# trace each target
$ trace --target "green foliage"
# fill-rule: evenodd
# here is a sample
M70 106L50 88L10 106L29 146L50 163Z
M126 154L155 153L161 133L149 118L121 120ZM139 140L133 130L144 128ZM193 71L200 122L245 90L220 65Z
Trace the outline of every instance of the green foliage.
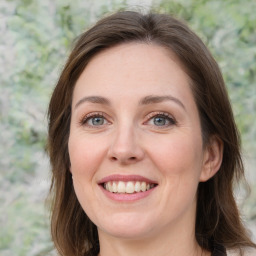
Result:
M248 0L234 0L224 1L220 0L212 1L207 0L173 1L163 0L157 9L163 12L168 12L185 20L201 37L203 41L207 44L220 66L222 70L232 103L236 120L243 139L244 147L248 152L256 149L254 141L256 137L255 124L256 103L255 105L256 89L256 17L254 13L256 8L256 2Z
M96 3L92 1L75 0L71 2L59 0L54 1L48 0L43 1L31 0L1 1L0 10L2 18L0 27L2 36L0 40L0 65L5 68L0 69L0 85L1 89L0 102L0 128L1 132L0 165L0 186L1 190L0 201L1 205L0 214L1 227L0 232L0 255L17 255L21 256L36 255L49 255L53 245L50 240L48 216L44 208L44 202L49 184L49 166L44 155L44 148L46 143L47 113L47 105L53 88L70 49L74 38L79 34L95 20L104 13L122 7L123 1L117 1L110 3Z
M49 255L52 248L49 232L48 215L45 211L43 202L49 185L49 166L44 154L44 149L46 141L47 113L47 104L59 74L72 45L73 39L104 14L125 7L126 1L122 0L99 1L69 0L2 0L0 4L1 23L0 28L1 33L0 42L0 85L1 90L0 99L0 129L1 133L0 162L0 226L0 255L24 255L29 256ZM201 37L211 49L221 68L230 93L237 122L243 136L244 148L249 152L255 151L256 125L255 126L256 96L256 17L254 13L256 2L249 0L176 0L172 1L164 0L155 4L157 10L171 13L186 20L189 24ZM246 208L247 215L255 219L255 202L250 201ZM255 154L246 153L255 160Z
M156 9L161 12L167 12L184 20L201 38L209 48L217 61L222 71L227 87L231 101L235 117L242 139L243 156L245 160L248 179L251 189L251 196L246 202L242 201L243 211L249 219L256 220L256 206L255 202L256 188L255 162L256 160L256 146L255 142L256 138L256 25L256 18L255 14L256 6L256 2L249 0L229 0L225 1L219 0L162 0Z

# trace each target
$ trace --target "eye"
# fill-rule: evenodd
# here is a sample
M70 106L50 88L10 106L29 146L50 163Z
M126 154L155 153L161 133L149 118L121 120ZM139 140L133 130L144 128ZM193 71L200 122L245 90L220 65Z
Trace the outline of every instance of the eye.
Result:
M105 121L104 117L97 116L99 117L95 117L89 118L88 122L89 124L95 126L102 125L106 122Z
M148 117L147 125L148 124L152 126L156 126L160 128L164 127L168 127L172 125L175 125L176 123L175 119L170 115L168 113L164 113L160 112L162 113L151 113Z
M166 125L166 124L168 121L166 117L160 116L156 116L158 117L154 117L153 120L154 124L157 126L162 126Z
M109 124L109 123L106 118L105 118L103 114L91 113L87 115L80 121L81 125L91 127L98 127L103 126Z

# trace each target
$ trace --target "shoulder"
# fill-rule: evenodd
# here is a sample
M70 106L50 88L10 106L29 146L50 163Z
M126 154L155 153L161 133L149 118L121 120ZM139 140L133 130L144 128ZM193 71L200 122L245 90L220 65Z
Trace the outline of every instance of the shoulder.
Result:
M243 256L256 256L256 249L252 248L245 248L244 251ZM240 256L240 253L236 250L227 250L227 256Z

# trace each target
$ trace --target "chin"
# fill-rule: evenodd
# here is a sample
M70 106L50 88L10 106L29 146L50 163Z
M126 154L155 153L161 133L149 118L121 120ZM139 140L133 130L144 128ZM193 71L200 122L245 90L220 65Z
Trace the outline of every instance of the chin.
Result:
M101 232L107 233L112 236L125 239L137 239L142 238L148 236L152 231L152 220L148 223L145 218L145 216L144 215L142 219L140 216L136 216L127 214L124 215L118 214L111 218L111 221L106 223L101 223L98 227L99 232L103 231Z
M147 229L142 229L127 227L122 227L118 226L118 227L115 226L105 230L101 230L105 233L107 233L113 237L130 240L137 240L142 239L149 236L149 233Z

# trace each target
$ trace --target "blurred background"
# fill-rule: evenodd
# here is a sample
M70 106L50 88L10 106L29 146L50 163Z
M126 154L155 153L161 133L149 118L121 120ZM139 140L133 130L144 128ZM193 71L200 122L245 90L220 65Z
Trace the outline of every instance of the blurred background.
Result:
M49 219L49 210L44 206L50 182L50 168L44 148L47 134L47 105L51 94L61 70L70 51L74 38L82 32L102 16L123 8L145 11L152 8L161 12L170 13L187 21L191 28L196 31L212 52L221 67L228 89L237 123L242 136L243 157L246 165L246 175L251 186L251 195L245 199L245 191L241 188L237 188L237 197L242 213L242 217L256 238L256 111L256 1L248 0L172 0L155 1L102 0L0 0L0 7L0 185L0 256L34 256L53 255L53 246L50 238Z

